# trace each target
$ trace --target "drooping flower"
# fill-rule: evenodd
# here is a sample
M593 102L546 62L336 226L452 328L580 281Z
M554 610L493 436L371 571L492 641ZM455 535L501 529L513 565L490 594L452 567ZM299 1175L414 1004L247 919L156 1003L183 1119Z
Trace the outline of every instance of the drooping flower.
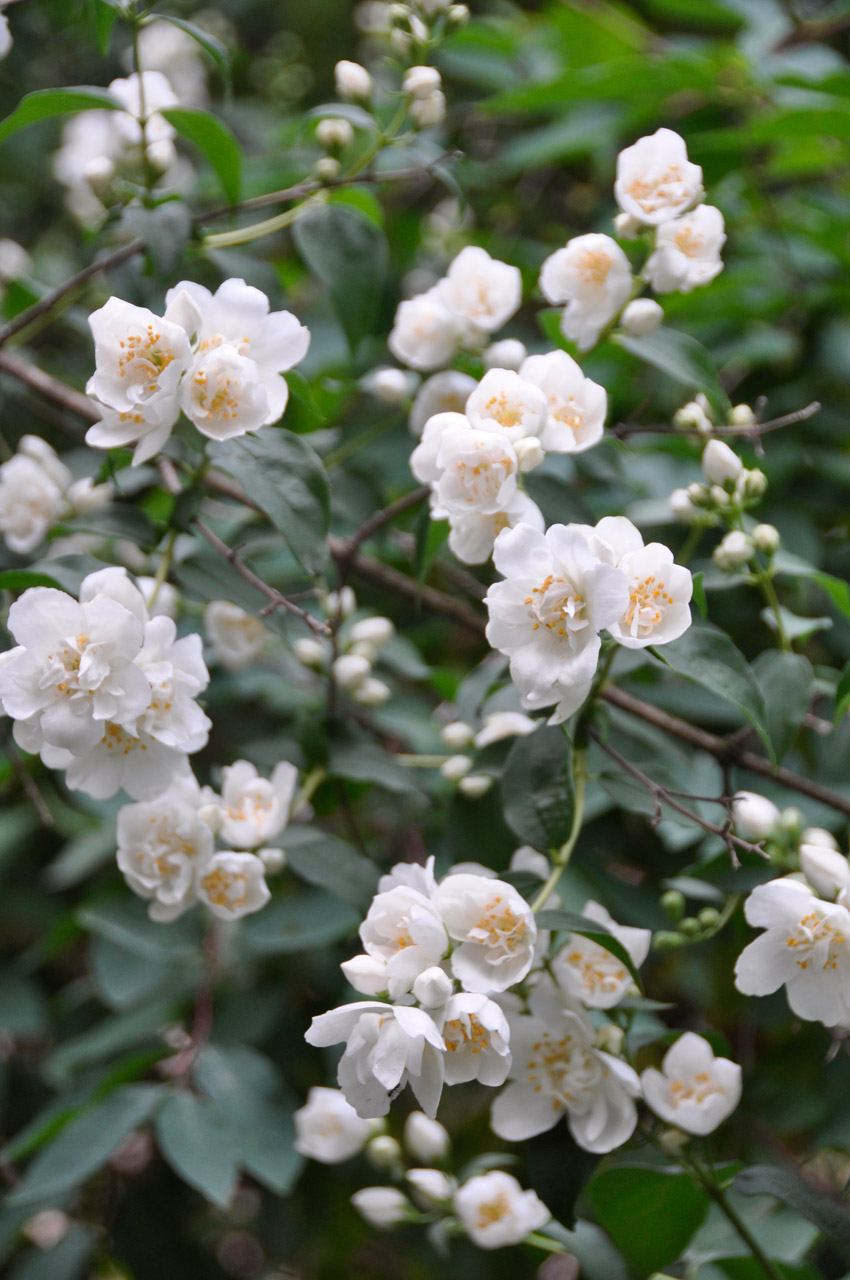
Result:
M529 356L520 367L520 376L540 389L546 401L547 407L543 428L539 433L542 445L547 451L561 453L582 452L601 442L607 410L607 394L604 388L584 375L579 365L565 351L553 351L545 354Z
M265 868L261 859L253 854L228 850L215 853L197 878L197 896L210 910L215 915L226 920L233 920L261 909L269 900L270 892L265 880Z
M65 474L60 478L56 468L47 469L41 461L27 454L24 447L25 441L36 437L24 437L17 453L0 466L0 532L9 548L18 554L25 555L31 552L43 542L48 531L59 518L65 506L65 495L72 482L72 476L54 454L55 461Z
M614 194L619 207L643 225L657 226L679 216L698 202L703 195L702 168L688 160L686 144L680 135L669 129L660 128L654 134L640 138L637 142L621 151L618 157Z
M451 957L451 970L466 991L484 994L505 991L526 976L531 967L537 935L536 921L529 905L512 886L500 880L462 873L446 876L439 885L433 900L449 935L456 944Z
M641 1072L641 1082L646 1102L659 1118L690 1134L704 1136L714 1131L737 1108L742 1092L741 1067L729 1059L716 1057L708 1041L692 1032L684 1032L665 1054L660 1071L651 1067Z
M325 1164L336 1164L348 1160L361 1152L374 1130L374 1125L369 1121L361 1119L347 1101L340 1090L322 1087L314 1087L309 1090L306 1104L294 1112L293 1119L296 1134L293 1146L302 1155Z
M417 1160L430 1163L442 1161L451 1149L451 1139L446 1129L439 1122L428 1117L423 1112L413 1111L408 1114L404 1127L404 1144L409 1154Z
M524 1190L513 1176L498 1169L469 1178L454 1194L454 1208L466 1233L472 1241L482 1249L493 1249L520 1243L531 1233L543 1226L551 1217L550 1212L534 1191Z
M608 1009L619 1003L627 993L633 980L627 967L617 956L600 944L579 934L571 933L552 961L552 971L558 983L568 996L578 1000L589 1008ZM583 916L602 925L626 950L633 964L638 968L644 961L649 951L652 935L650 930L620 925L614 921L606 909L596 902L587 901L581 911Z
M466 246L455 258L449 267L445 278L438 287L440 299L452 313L478 329L490 333L498 329L515 314L521 304L522 284L520 271L515 267L492 258L484 249L476 246Z
M726 239L723 216L718 208L703 204L686 214L659 226L656 232L654 250L646 262L643 274L657 294L675 291L689 293L696 287L710 283L723 269L721 251Z
M270 779L259 777L256 767L248 761L241 760L223 769L221 787L222 841L235 849L254 849L276 838L286 828L298 780L298 771L291 763L284 761L275 766Z
M465 992L451 996L441 1011L440 1024L446 1047L445 1070L445 1082L450 1085L475 1080L487 1086L498 1086L504 1082L511 1064L510 1032L506 1016L498 1004L481 994Z
M213 853L213 834L199 812L200 790L193 780L179 780L152 801L125 805L119 810L117 821L117 863L130 888L141 897L151 900L149 914L152 919L163 922L174 920L197 901L195 889L197 873L207 865Z
M561 320L561 329L565 337L574 341L582 352L595 345L604 329L620 311L629 298L632 288L632 275L628 257L612 238L600 233L590 233L572 239L543 262L540 275L540 287L547 300L554 304L566 304Z
M359 931L366 953L386 965L386 987L392 999L397 999L410 991L416 979L422 972L439 963L448 948L448 939L445 926L435 906L428 897L412 888L399 886L375 896Z

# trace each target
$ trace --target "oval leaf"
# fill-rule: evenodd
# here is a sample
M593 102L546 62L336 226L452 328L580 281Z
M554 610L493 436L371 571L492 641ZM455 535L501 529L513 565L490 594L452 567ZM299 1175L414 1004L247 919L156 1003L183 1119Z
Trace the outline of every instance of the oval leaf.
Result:
M218 176L227 199L233 205L239 201L241 182L242 152L239 144L231 129L218 118L209 112L197 109L181 108L168 108L160 112L184 139L190 142L201 151Z
M72 114L89 109L122 110L121 106L105 89L95 86L77 86L60 89L39 90L24 96L15 111L0 122L0 143L23 127L43 120Z
M207 1101L185 1091L170 1097L159 1112L156 1125L157 1141L161 1152L177 1175L216 1205L225 1208L229 1205L238 1179L238 1170L234 1152L236 1137L227 1124L222 1113Z
M334 308L353 350L361 339L374 331L389 255L386 236L374 222L349 205L337 204L316 204L297 219L292 229L296 247L309 268L328 288Z
M544 850L558 849L570 836L574 812L574 798L572 774L572 753L566 734L557 726L544 726L530 735L517 740L508 755L501 781L504 816L509 827L524 842Z

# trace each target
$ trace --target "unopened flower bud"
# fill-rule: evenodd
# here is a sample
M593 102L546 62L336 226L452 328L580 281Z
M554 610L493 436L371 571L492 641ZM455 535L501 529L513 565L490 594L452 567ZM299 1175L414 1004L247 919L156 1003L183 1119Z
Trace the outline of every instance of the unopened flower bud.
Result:
M850 890L850 865L847 858L836 849L813 844L808 845L803 843L799 851L801 869L807 881L822 898L834 902L838 894Z
M417 378L409 372L390 366L381 366L374 369L361 380L361 387L382 403L390 405L402 405L409 402L416 388Z
M518 440L514 446L520 472L526 473L531 471L541 464L545 456L545 452L539 439L535 436L525 436Z
M728 571L732 570L750 561L753 554L753 547L746 535L742 532L736 530L727 533L712 553L712 558L719 568Z
M408 1219L412 1212L412 1206L405 1196L396 1188L381 1186L360 1189L351 1198L351 1203L368 1224L379 1229L389 1229Z
M454 721L443 726L440 732L440 737L444 744L451 749L461 749L467 746L472 740L474 736L473 727L462 721Z
M341 117L327 117L320 120L316 128L316 138L320 145L330 151L341 150L350 145L354 137L354 130L349 121Z
M667 1154L674 1156L690 1141L691 1135L675 1127L671 1126L663 1128L657 1138L658 1144Z
M458 26L465 25L470 16L470 10L466 4L451 4L447 11L447 20L451 25Z
M725 489L718 485L712 485L709 490L709 496L713 504L722 508L730 506L730 495Z
M693 937L697 935L701 932L701 927L698 920L694 917L690 916L685 916L679 923L679 932L686 937Z
M352 697L360 706L375 707L388 702L392 696L392 690L385 682L373 677L365 677L352 691Z
M710 494L706 487L702 484L698 482L692 482L685 491L689 499L695 507L705 507L711 504Z
M442 122L446 113L446 98L441 90L436 90L426 97L414 98L410 105L410 115L416 124L423 128L432 127Z
M665 912L674 923L678 923L683 918L685 907L685 899L683 894L678 890L673 889L665 891L660 900L660 904Z
M284 867L286 863L286 856L283 849L274 847L264 847L258 851L258 855L263 863L268 873L273 874L279 873Z
M720 919L720 913L715 907L705 907L699 911L697 918L700 925L703 929L712 929L717 925Z
M767 476L760 468L753 468L744 472L739 482L743 496L751 500L757 500L764 496L768 486Z
M453 991L453 984L448 975L438 966L432 966L420 973L414 981L412 988L413 993L420 1004L428 1008L437 1008L446 1003ZM420 1154L419 1158L426 1158Z
M712 424L702 408L693 400L677 410L673 416L673 425L680 430L695 430L699 432L711 431Z
M338 616L345 620L357 607L354 591L349 586L345 586L338 592L334 591L327 594L322 602L325 613L328 618L334 619Z
M470 771L473 765L471 757L460 754L452 756L440 766L440 774L450 782L457 782L464 778Z
M406 73L402 82L402 90L412 97L423 99L429 97L432 93L441 88L441 77L439 71L432 66L412 66Z
M491 787L494 779L488 775L482 774L471 774L462 778L458 784L459 791L470 798L479 798L485 794Z
M373 1167L380 1169L391 1169L400 1162L402 1153L400 1145L395 1139L388 1135L382 1134L371 1139L366 1148L366 1155Z
M423 21L416 14L410 13L408 20L409 27L413 39L421 44L427 43L429 39L429 32L427 27Z
M668 505L673 515L679 520L685 523L692 523L699 517L699 511L692 501L687 489L679 488L671 493L668 499Z
M840 846L831 832L823 828L815 827L810 827L803 830L800 840L802 845L808 845L820 847L837 851Z
M341 688L349 690L354 688L362 682L371 672L371 665L367 658L361 655L353 654L346 654L337 658L333 663L331 669L335 680Z
M749 841L755 842L769 837L780 820L780 812L775 804L764 796L748 791L738 791L732 799L732 816L735 829L740 836Z
M348 99L370 99L373 89L373 83L371 75L361 64L343 59L336 64L334 72L336 92L340 97Z
M395 52L403 56L407 55L411 47L412 43L411 37L409 33L399 27L394 27L391 32L390 37L390 42Z
M663 308L654 300L647 298L639 298L628 303L622 313L621 318L621 324L626 331L635 336L642 336L652 333L662 324L664 317Z
M630 241L636 239L642 228L642 224L630 213L621 212L614 219L614 227L615 233L620 239L624 239Z
M482 359L486 370L496 368L517 371L528 355L527 349L523 343L517 339L507 338L493 343L482 352Z
M320 181L324 182L334 180L338 175L340 171L340 164L339 160L331 156L324 156L317 161L314 167L314 175Z
M318 670L324 666L325 656L325 648L321 642L315 638L303 637L292 642L292 649L294 657L304 666Z
M426 1209L445 1204L451 1201L456 1187L455 1181L439 1170L432 1168L412 1168L407 1171L406 1178L414 1191L416 1197Z
M352 642L365 642L379 648L387 644L392 638L395 633L395 627L390 619L380 615L376 615L358 621L352 626L349 634Z
M803 828L804 816L800 810L794 806L789 806L782 810L781 817L781 823L786 832L793 838L799 839Z
M701 459L702 469L708 480L713 484L722 486L728 483L734 483L742 472L743 466L741 460L727 444L714 438L706 446Z
M70 1219L61 1209L47 1208L39 1211L27 1219L20 1228L21 1234L41 1250L49 1251L55 1248L67 1234L72 1224Z
M615 1056L620 1054L625 1036L624 1030L612 1023L607 1023L596 1030L595 1041L595 1048Z
M413 1158L429 1163L441 1161L448 1155L451 1145L449 1134L442 1124L430 1118L421 1111L414 1111L409 1114L405 1122L404 1131L404 1145Z
M341 968L345 977L352 987L362 994L372 996L383 994L387 989L388 981L385 962L365 954L361 954L341 963Z
M736 426L747 426L753 423L755 419L755 415L751 406L742 403L731 408L729 415L729 424Z
M681 934L669 931L657 931L653 937L653 948L657 950L674 950L684 945L685 939Z
M780 546L780 536L778 530L770 524L763 523L756 526L750 535L752 542L756 549L766 555L773 555Z

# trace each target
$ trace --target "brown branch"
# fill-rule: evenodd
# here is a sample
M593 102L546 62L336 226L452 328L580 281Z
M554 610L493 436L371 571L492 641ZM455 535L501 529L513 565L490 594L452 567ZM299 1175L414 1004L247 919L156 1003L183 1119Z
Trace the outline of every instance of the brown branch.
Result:
M717 425L712 428L711 435L721 437L740 437L755 443L764 435L808 419L816 414L821 408L820 402L814 401L802 408L772 420L762 421L755 420L750 423L741 425L727 424ZM707 437L696 431L678 427L671 424L645 424L630 422L620 422L609 428L610 434L621 440L637 434L650 434L684 436L690 436L704 443Z
M13 353L0 350L0 371L9 375L33 389L90 423L100 421L100 415L93 403L88 397L48 374L29 361Z
M377 511L367 520L360 527L347 541L351 557L357 552L361 545L382 528L392 521L399 515L422 502L429 494L429 486L422 485L404 495L387 506Z

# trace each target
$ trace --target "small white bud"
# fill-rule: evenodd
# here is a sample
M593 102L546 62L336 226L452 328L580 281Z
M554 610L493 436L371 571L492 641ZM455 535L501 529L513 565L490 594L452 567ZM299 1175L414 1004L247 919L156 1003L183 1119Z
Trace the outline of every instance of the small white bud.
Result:
M850 865L847 858L835 848L828 848L818 844L804 844L800 846L799 853L801 869L806 879L813 889L823 898L834 902L839 893L850 891Z
M427 17L431 18L444 11L449 8L449 0L418 0L419 6L422 11Z
M447 21L453 25L460 26L464 25L469 20L470 14L470 10L466 4L451 4L447 11Z
M20 1228L21 1234L29 1240L39 1249L49 1251L55 1248L67 1234L72 1224L71 1220L61 1209L47 1208L39 1211L27 1219Z
M268 873L275 874L283 870L286 863L286 856L284 850L274 847L266 847L259 850L258 855L262 861Z
M351 615L357 607L356 597L352 588L345 586L339 592L333 591L327 594L321 602L326 615L330 619L334 619L338 616L343 619Z
M737 833L745 839L753 842L768 838L780 820L780 812L777 806L767 798L756 793L745 791L735 793L732 802L732 812L733 822Z
M728 571L747 563L753 556L753 547L746 535L739 530L727 533L712 553L712 558L719 568Z
M729 414L729 421L730 425L739 426L747 426L753 423L755 419L755 415L751 406L742 403L733 407Z
M176 163L177 155L175 145L171 139L164 138L153 142L147 147L147 158L151 166L160 174L164 174Z
M624 1030L612 1023L606 1023L597 1030L595 1038L595 1048L615 1056L619 1056L625 1036Z
M464 778L472 768L473 762L469 756L458 754L451 757L440 766L440 774L449 781L456 782Z
M218 834L223 824L224 818L220 806L214 803L202 805L197 812L200 819L214 835Z
M529 435L517 440L514 446L520 472L527 473L533 470L541 464L545 457L545 452L538 437Z
M451 749L461 749L467 746L473 740L474 734L473 727L462 721L454 721L443 726L440 731L440 737L444 744Z
M410 116L419 127L426 128L432 127L442 122L446 113L446 98L441 90L436 90L427 97L413 99L410 106Z
M837 851L840 847L833 834L824 828L814 827L809 827L802 832L800 840L801 846L804 845L816 846Z
M748 499L757 500L764 496L768 486L768 481L764 472L757 467L743 472L738 483L739 488L743 496Z
M337 177L340 171L340 164L339 160L331 156L324 156L317 161L314 167L314 174L317 179L321 181L331 181Z
M714 438L706 446L703 452L701 463L702 469L707 478L711 483L722 486L728 483L734 483L743 470L743 465L741 460L727 444Z
M412 988L413 994L420 1004L428 1008L437 1008L446 1003L453 991L453 983L447 974L438 966L432 966L421 972L414 981ZM417 1156L421 1159L432 1158L423 1155L418 1151Z
M440 1161L448 1155L451 1147L450 1137L443 1125L419 1111L413 1111L407 1117L404 1128L404 1144L411 1156L420 1161L431 1163Z
M386 962L365 954L361 954L341 963L340 967L349 984L362 994L372 996L379 996L387 991L388 980L386 970Z
M614 227L615 233L620 239L624 239L630 241L636 239L642 228L642 224L630 213L621 212L614 219Z
M362 1188L351 1197L352 1205L368 1224L378 1229L389 1229L408 1219L412 1211L412 1206L405 1196L395 1188L383 1186Z
M465 795L470 798L479 798L485 794L491 787L494 779L488 775L480 774L475 775L469 775L461 779L458 785L458 789Z
M411 48L412 42L410 35L399 27L394 27L390 35L390 42L395 52L403 56L407 54Z
M349 121L340 117L327 117L320 120L316 128L316 138L320 145L328 150L340 150L350 145L354 137L354 130Z
M482 358L485 368L489 370L494 368L517 371L528 355L527 349L523 343L517 339L507 338L493 343L483 351Z
M382 616L377 615L357 621L352 627L349 634L352 642L357 643L364 642L379 648L387 644L392 638L395 633L395 627L390 619Z
M429 97L432 93L441 88L441 77L439 72L436 68L428 66L414 66L407 71L402 82L402 90L412 97L423 99Z
M792 836L796 834L799 837L803 827L804 817L801 811L795 806L788 806L781 812L781 821L783 826Z
M337 658L333 663L331 669L335 680L340 687L347 690L353 689L365 680L371 674L371 665L367 658L361 655L353 654L346 654Z
M780 536L778 530L772 525L764 523L756 526L751 533L751 539L756 549L767 555L772 555L780 546Z
M706 506L709 495L708 491L704 485L697 482L693 482L687 487L686 492L689 499L694 505L702 507Z
M427 43L429 39L429 32L427 26L417 15L410 13L408 20L410 31L413 39L421 44Z
M680 430L694 430L700 433L712 430L712 423L700 405L692 400L677 410L673 417L673 425Z
M352 690L352 699L362 706L371 707L382 705L392 698L392 689L382 681L373 677L367 677Z
M673 515L679 520L685 523L693 523L699 515L699 510L693 503L687 490L683 488L678 488L671 493L668 500L668 505Z
M292 649L294 657L304 666L318 670L323 669L326 651L324 645L317 639L305 637L297 639L292 642Z
M409 372L390 366L380 366L374 369L361 380L361 387L382 403L390 405L402 405L409 402L416 388L417 378Z
M366 1148L366 1155L373 1167L380 1169L390 1169L399 1163L402 1153L400 1145L395 1139L388 1135L382 1134L371 1139Z
M373 91L373 83L371 75L361 64L343 59L336 64L334 72L336 92L341 97L347 99L369 99Z
M635 336L644 336L657 330L662 323L664 318L663 308L654 300L647 298L639 298L628 303L622 313L621 318L621 324L626 331Z
M413 1168L408 1170L405 1176L414 1191L415 1197L428 1209L451 1202L456 1186L455 1181L439 1170L432 1168Z
M720 507L728 507L730 504L730 496L726 490L719 485L712 485L709 490L709 495L713 503Z

